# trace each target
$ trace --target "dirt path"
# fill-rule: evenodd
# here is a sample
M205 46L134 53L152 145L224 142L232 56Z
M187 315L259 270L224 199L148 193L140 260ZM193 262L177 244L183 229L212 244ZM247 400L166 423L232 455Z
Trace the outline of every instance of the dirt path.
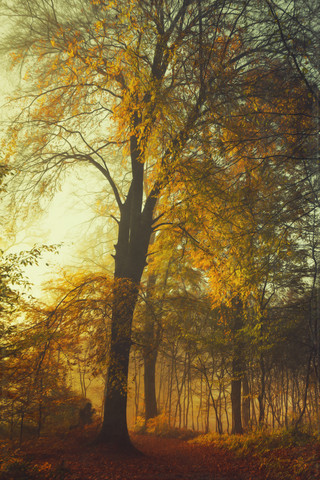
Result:
M175 439L165 439L154 437L135 437L135 445L142 451L146 453L148 459L153 460L152 466L156 469L163 468L162 474L156 478L165 480L178 479L211 480L243 480L258 479L257 472L250 472L254 465L248 465L248 462L241 461L233 456L231 452L212 446L208 446L198 445ZM150 479L155 477L145 477Z
M29 445L25 450L26 457L43 470L43 478L52 478L52 470L57 480L212 480L261 480L266 478L262 471L258 470L254 461L237 459L233 454L225 450L212 446L202 446L175 439L160 438L149 436L134 435L132 439L134 444L143 455L126 455L121 452L111 450L106 446L88 444L75 438L56 442L44 441L40 444ZM46 474L46 465L48 469Z

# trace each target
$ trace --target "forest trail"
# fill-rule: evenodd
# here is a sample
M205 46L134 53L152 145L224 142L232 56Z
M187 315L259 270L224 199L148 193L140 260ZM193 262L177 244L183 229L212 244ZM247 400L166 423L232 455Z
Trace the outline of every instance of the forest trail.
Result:
M254 457L238 458L228 450L211 445L201 445L174 438L164 438L145 435L132 435L132 442L142 454L136 455L115 451L104 445L95 445L74 434L69 434L67 438L55 441L51 439L43 439L38 442L28 443L21 449L25 459L33 464L38 471L42 472L41 480L54 478L58 480L256 480L273 479L259 465L258 461Z

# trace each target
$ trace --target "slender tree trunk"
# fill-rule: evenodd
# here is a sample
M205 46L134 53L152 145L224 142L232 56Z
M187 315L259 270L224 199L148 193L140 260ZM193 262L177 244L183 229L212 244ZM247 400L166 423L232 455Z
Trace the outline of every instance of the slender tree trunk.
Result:
M234 349L232 363L231 397L232 413L232 434L243 434L241 411L241 389L243 373L243 346L240 334L239 333L243 325L243 320L242 316L243 312L243 307L242 302L237 296L233 303L234 327Z
M265 418L265 386L265 366L263 357L261 355L260 359L261 379L261 385L260 392L258 396L259 410L259 419L258 421L260 426L264 424Z
M307 407L307 402L308 394L310 379L311 364L312 358L312 353L310 353L307 364L307 369L305 383L304 388L303 401L303 405L299 416L294 425L295 429L297 429L300 423L301 423Z
M22 411L20 419L20 424L19 441L19 445L21 448L23 437L24 420L25 413L26 412Z
M158 350L160 332L155 327L155 317L153 313L148 311L148 307L146 307L145 317L144 322L145 322L143 334L144 338L143 358L144 362L144 385L145 407L145 419L146 423L150 419L155 417L158 413L156 394L156 365ZM156 275L149 273L147 281L146 304L148 304L149 298L152 303L152 297L154 293L156 282ZM154 236L152 236L150 240L151 245L154 241Z
M156 385L156 370L157 350L153 350L144 356L144 381L145 403L145 419L146 421L158 415L155 383Z
M12 440L13 440L14 426L14 401L12 401L11 404L10 421L10 435L9 439Z
M230 431L230 427L229 414L228 400L225 385L223 385L223 390L224 408L224 412L226 420L227 428L227 432L229 435Z
M186 395L186 399L185 418L185 428L188 428L189 414L190 403L190 399L191 395L190 396L191 384L191 363L190 356L187 352L188 363L187 364L187 370Z
M179 412L179 421L178 428L181 428L182 412L182 408L181 399L185 381L185 373L186 375L185 368L185 364L184 366L184 370L182 374L181 382L181 386L179 388L179 374L177 362L175 362L175 377L176 381L177 397L177 401L175 411L175 421L174 426L176 423L176 419Z
M135 423L137 422L139 414L139 410L140 390L140 378L141 376L140 367L139 363L137 366L137 362L136 353L135 351L134 358L134 372L135 392L134 413Z
M170 376L168 379L168 393L166 405L168 405L169 406L165 409L168 411L168 423L170 427L171 425L172 411L172 403L173 383L173 378L175 362L175 352L173 347L171 362L169 372Z
M208 374L206 370L205 365L202 366L203 370L203 374L206 381L206 385L208 393L209 400L208 401L210 404L210 398L214 409L216 419L216 423L218 430L219 434L222 434L222 425L218 410L217 404L215 398L214 400L213 391L214 376L214 372L212 369L211 379L208 378ZM207 422L206 428L209 428L209 421L208 412L207 414L207 418L206 422ZM210 405L208 406L208 410L209 412ZM208 433L207 430L206 433Z
M288 428L288 418L289 400L289 380L288 369L286 369L286 380L285 399L285 426L287 430Z
M255 398L252 398L251 401L251 406L252 418L252 422L255 424L253 425L257 425L257 418L255 404Z
M232 372L233 377L231 383L231 393L232 415L232 434L242 434L243 432L241 414L241 381L239 367L238 359L234 357L232 364Z
M43 417L43 411L41 402L39 403L38 414L38 423L37 434L38 438L40 437L41 433Z
M247 429L249 427L250 419L250 391L249 386L248 379L246 375L244 375L242 382L242 415L243 427Z
M170 267L170 263L169 261L166 271L163 282L161 286L163 292L161 300L157 302L158 306L150 312L146 308L144 332L144 341L145 345L143 351L144 361L144 365L145 411L145 419L146 421L158 415L158 411L156 391L156 364L161 336L161 325L162 307L166 292L166 287L169 275ZM150 298L152 305L152 297L156 287L157 275L153 273L148 275L147 283L146 302L147 305ZM151 235L150 242L151 246L155 240L155 235Z
M202 372L200 375L200 394L198 410L196 422L197 422L197 431L200 431L200 424L199 419L201 418L202 420L202 405L203 391L203 387ZM203 430L203 426L202 424L202 428Z
M161 409L161 404L162 406L165 402L164 390L163 386L164 364L164 363L161 358L160 361L160 370L158 374L158 391L156 396L157 406L159 406L159 409ZM162 403L161 400L161 394L162 396Z
M190 390L191 410L191 414L192 430L195 430L194 412L194 400L193 395L192 382L191 371L190 374L190 382L189 386Z
M320 433L320 419L319 404L318 400L320 397L320 393L318 380L316 377L314 388L314 409L316 418L316 422L318 433Z
M206 435L209 431L210 419L210 400L211 398L210 393L210 389L208 385L206 391L207 391L206 406L206 410L205 427L205 431Z

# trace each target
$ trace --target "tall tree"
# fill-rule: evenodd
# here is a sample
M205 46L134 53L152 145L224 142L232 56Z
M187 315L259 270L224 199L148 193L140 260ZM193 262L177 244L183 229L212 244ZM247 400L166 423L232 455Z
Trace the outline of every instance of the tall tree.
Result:
M206 74L207 65L213 61L215 51L221 51L220 24L225 2L204 2L189 1L169 2L119 1L110 4L100 0L85 3L75 0L65 5L57 0L49 4L41 0L24 0L17 5L8 4L3 8L16 26L4 43L12 53L13 62L21 65L26 83L26 93L19 95L20 111L7 133L11 139L5 160L13 162L17 173L16 186L40 195L50 192L67 169L76 164L95 168L104 177L118 207L118 239L115 247L114 294L109 368L107 381L104 420L99 439L129 444L126 420L127 377L133 312L137 299L139 284L145 264L150 238L154 225L153 212L168 170L178 161L203 116L207 87L212 81L213 73ZM146 173L151 180L145 196L143 190ZM205 50L209 60L203 61ZM199 64L202 68L194 70L194 66Z

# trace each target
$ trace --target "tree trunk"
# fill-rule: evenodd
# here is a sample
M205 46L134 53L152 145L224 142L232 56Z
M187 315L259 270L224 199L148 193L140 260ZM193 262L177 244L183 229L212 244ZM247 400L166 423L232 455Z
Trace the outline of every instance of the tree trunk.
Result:
M20 425L19 442L19 447L21 447L23 438L24 421L25 412L23 411L22 411L20 419Z
M103 424L99 435L98 440L104 442L110 442L125 447L130 445L130 441L127 426L126 412L127 400L127 383L129 362L129 358L131 343L131 328L134 310L137 299L138 291L138 286L128 281L122 281L114 286L114 300L112 316L112 325L109 362L106 387Z
M155 202L155 197L146 202L144 211L139 213L132 205L134 205L133 197L129 194L127 200L122 209L119 225L118 242L116 246L113 294L111 333L108 370L107 374L103 425L96 441L104 443L111 443L122 448L132 447L128 434L126 413L127 399L127 387L133 316L138 297L140 280L146 263L146 259L152 228L152 215Z
M307 402L308 394L310 379L311 364L313 353L314 352L311 352L308 359L306 376L304 390L303 400L303 404L301 412L294 425L294 428L297 429L300 423L301 423L307 407Z
M248 380L247 375L244 375L242 382L242 417L243 427L247 429L249 425L250 419L250 392Z
M132 180L124 203L121 203L120 196L117 196L120 215L118 222L118 241L115 247L115 264L113 294L110 354L106 388L103 425L97 441L121 445L121 447L132 446L128 434L126 414L128 373L131 341L133 314L137 302L141 278L144 270L153 227L153 215L160 189L154 185L143 205L144 183L144 164L143 149L140 144L141 140L134 133L130 138L130 152L132 175ZM135 109L132 113L132 125L134 129L138 128L142 120Z
M243 434L241 412L241 389L243 373L243 344L240 332L243 325L243 320L242 316L243 312L243 308L242 301L237 297L233 299L233 308L232 313L234 316L234 349L232 363L231 397L232 411L232 434Z
M43 417L43 411L41 402L39 403L38 414L38 421L37 434L38 438L40 437L41 433Z
M148 274L146 296L146 308L144 322L144 329L143 333L144 343L143 353L144 367L144 383L145 405L145 419L146 423L150 419L158 415L156 395L156 385L155 381L156 373L156 365L159 343L159 337L160 333L159 328L155 324L155 312L152 306L152 302L156 284L156 274ZM155 238L153 234L150 239L150 245L154 243ZM152 307L147 307L150 301Z
M259 410L259 421L258 421L260 426L264 424L265 416L265 366L263 357L261 355L260 359L261 379L261 385L260 392L258 396Z
M239 376L239 368L238 359L234 357L232 364L233 377L231 383L231 393L232 415L232 434L242 434L243 432L241 416L241 379Z
M155 372L157 356L157 350L153 350L148 354L144 356L144 381L145 403L145 419L146 421L157 416L158 412L157 407L156 395L155 384Z

